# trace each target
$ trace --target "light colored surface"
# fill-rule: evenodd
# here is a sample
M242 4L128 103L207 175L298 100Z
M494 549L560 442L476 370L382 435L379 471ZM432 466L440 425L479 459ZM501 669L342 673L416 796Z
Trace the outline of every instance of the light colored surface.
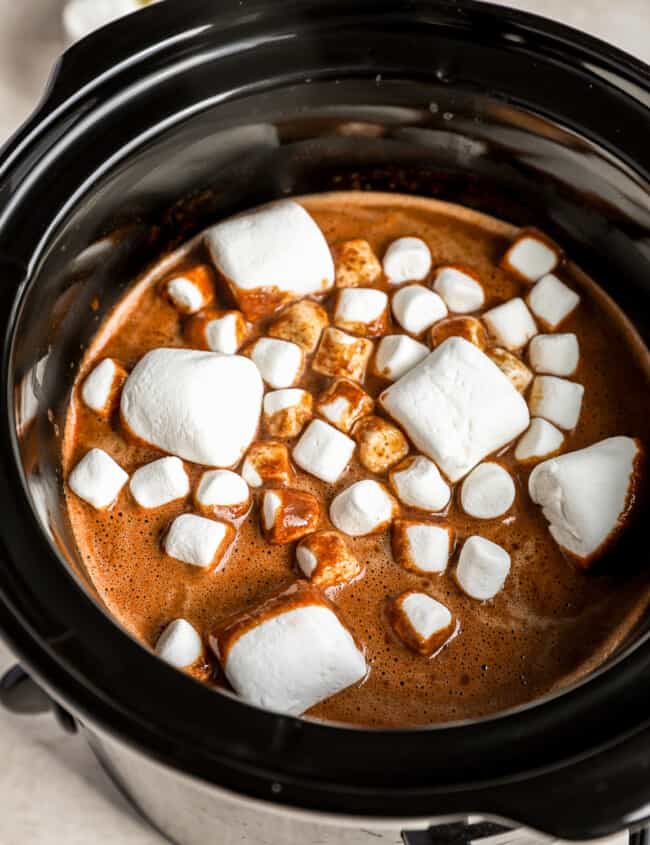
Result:
M158 845L163 841L140 820L110 783L80 738L65 735L50 716L15 717L0 710L0 748L2 752L0 771L0 845L15 843L22 845L86 845L90 842L105 845ZM0 0L0 139L6 138L29 113L39 98L50 68L63 47L59 15L62 0ZM511 0L507 5L556 18L607 40L650 63L650 22L646 0L572 0ZM15 661L8 649L0 643L0 673Z

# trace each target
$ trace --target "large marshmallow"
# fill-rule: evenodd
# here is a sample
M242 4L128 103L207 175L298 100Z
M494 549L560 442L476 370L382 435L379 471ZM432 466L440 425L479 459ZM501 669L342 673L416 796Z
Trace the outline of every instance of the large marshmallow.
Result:
M584 387L577 383L553 376L536 376L532 386L529 401L530 412L532 416L542 417L563 429L568 430L574 429L579 420L584 392Z
M269 392L264 396L263 407L263 418L266 429L272 436L284 438L292 438L298 435L306 423L312 416L313 399L311 394L306 390L295 388L288 388Z
M246 357L182 349L154 349L146 354L135 367L124 385L121 400L121 417L128 430L138 438L160 449L189 461L209 466L228 467L237 463L255 435L259 422L263 390L262 380L255 365Z
M430 656L439 651L454 633L456 625L453 617L448 608L426 593L410 590L395 598L389 605L388 614L393 630L405 646L424 656Z
M502 346L511 351L515 351L524 347L537 332L536 323L522 298L514 298L483 313L483 319L492 337Z
M363 566L350 551L343 537L335 531L326 530L316 532L307 536L301 540L296 549L296 560L302 572L312 583L321 588L326 588L349 582L358 577L363 571Z
M555 329L573 312L580 302L580 296L553 274L549 274L541 279L532 289L527 298L529 307L541 323L551 330Z
M260 441L253 444L247 453L241 470L242 476L248 485L255 488L268 484L277 485L287 485L293 480L293 470L291 466L288 449L285 444L274 441Z
M532 462L549 456L559 451L562 447L565 438L562 432L551 423L541 418L533 418L527 430L517 443L514 454L517 461L522 462Z
M374 401L358 384L344 379L337 379L321 394L316 405L316 411L329 422L344 432L348 432L359 418L372 413L374 406Z
M201 637L193 626L186 620L181 618L175 620L168 624L159 637L156 643L155 650L156 655L169 664L180 669L190 667L199 660L203 652Z
M68 485L75 494L96 509L100 510L108 508L115 501L121 490L128 480L129 476L107 453L100 449L94 447L78 462L68 477Z
M392 529L392 548L395 559L404 568L419 574L429 575L433 573L438 574L445 572L451 551L452 536L450 527L447 525L401 519L394 521Z
M285 545L315 531L318 527L321 515L320 501L311 493L299 490L283 488L266 490L263 494L260 509L263 534L268 542L278 545Z
M354 440L332 426L320 420L313 420L305 430L296 444L292 453L294 461L300 468L327 483L335 483L341 476L350 462L355 446Z
M559 376L569 376L574 373L578 365L580 355L578 339L574 333L538 335L530 342L529 355L531 365L536 372Z
M423 361L382 394L379 400L386 410L405 430L417 448L434 461L451 482L458 481L486 456L503 447L525 430L529 423L528 409L524 400L497 366L475 346L461 338L452 337L439 346Z
M577 558L583 566L587 566L592 558L604 549L605 545L623 526L631 505L637 478L640 449L637 440L624 436L615 436L580 450L556 457L539 464L529 477L529 490L532 500L542 506L544 515L550 524L550 533L561 548Z
M397 514L397 505L393 498L382 485L375 481L366 479L353 484L335 497L330 506L330 518L335 527L347 535L355 537L376 533L387 527Z
M338 293L334 313L334 322L336 326L350 333L372 337L380 336L386 332L388 325L388 296L384 291L368 288L344 288Z
M407 281L418 281L424 279L430 271L432 262L430 250L424 241L416 237L402 237L392 242L386 251L383 260L383 270L390 284L397 285Z
M130 490L137 504L144 508L149 509L157 508L186 497L190 490L189 478L180 459L175 457L166 457L154 461L141 467L134 472L130 480Z
M249 333L250 327L239 310L227 310L207 309L189 320L185 329L185 335L189 343L195 347L225 354L235 354L244 342Z
M304 364L304 356L302 348L293 342L264 337L255 341L250 351L250 356L257 367L264 381L271 387L276 389L291 387L300 379Z
M382 274L382 266L368 242L361 239L356 239L343 242L334 247L335 265L335 280L336 286L341 288L360 287L374 284Z
M202 568L206 568L219 565L235 534L234 528L226 523L191 514L182 514L174 519L167 533L164 543L164 549L167 555L182 562Z
M473 535L466 540L461 551L455 575L457 583L466 594L472 598L483 601L493 598L503 587L510 570L511 561L510 556L502 547L478 535Z
M451 490L442 477L436 465L426 457L416 456L393 470L390 475L391 483L399 500L407 506L426 511L439 511L446 507L450 500Z
M380 417L368 416L356 423L352 433L359 447L358 451L360 463L369 471L376 474L384 473L408 454L409 448L408 442L400 430Z
M250 491L248 485L240 475L229 470L209 470L202 475L194 496L196 507L205 515L229 518L237 518L245 514L249 509L251 501Z
M517 356L504 349L497 347L492 347L485 352L488 356L510 380L513 385L520 393L524 393L531 382L533 378L533 374Z
M413 335L419 335L438 321L446 317L448 312L444 301L438 294L419 284L412 284L399 289L392 297L392 310L396 320L405 331Z
M360 383L364 380L368 363L373 350L373 343L369 339L354 336L335 328L328 328L323 332L317 352L312 364L313 370L326 376L347 378Z
M476 311L483 307L485 300L485 295L483 287L476 274L469 270L459 266L452 265L439 268L436 272L433 288L442 298L451 312L464 314Z
M178 311L183 314L194 314L203 308L210 302L214 295L212 277L210 270L202 265L187 269L172 276L163 283L163 292Z
M303 300L289 306L272 322L268 329L268 336L275 338L292 342L302 347L306 353L312 353L316 348L323 330L327 327L329 320L328 314L322 306L310 300Z
M256 319L272 312L285 302L329 290L334 284L334 266L328 245L319 227L304 208L292 200L284 200L264 206L223 221L207 231L206 241L214 263L228 284L241 309L249 319Z
M470 516L481 519L490 519L498 517L506 513L511 507L515 498L515 486L512 478L505 468L494 462L486 462L478 465L463 481L460 499L463 510Z
M446 318L432 327L430 334L431 347L435 348L451 337L460 337L482 350L486 348L488 341L487 331L482 323L478 318L471 316Z
M429 352L429 348L423 344L405 335L391 335L385 337L380 341L375 358L374 367L376 374L391 381L395 381L400 378L426 357Z
M109 416L117 405L119 392L127 377L127 374L123 367L111 358L106 358L98 364L84 380L81 392L81 396L85 405L101 416Z
M537 232L533 231L524 231L515 240L502 259L501 266L526 282L535 282L543 276L554 271L561 259L561 254L557 247Z

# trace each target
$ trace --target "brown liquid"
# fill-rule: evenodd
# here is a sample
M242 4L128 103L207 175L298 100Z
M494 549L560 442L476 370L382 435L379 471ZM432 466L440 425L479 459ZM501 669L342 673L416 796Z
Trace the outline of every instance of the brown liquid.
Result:
M564 558L549 535L545 521L526 493L529 469L515 463L510 447L499 458L516 479L517 495L513 508L499 521L478 521L462 515L456 490L446 518L454 527L457 549L465 536L478 533L504 546L512 556L512 568L503 591L484 605L465 596L453 581L454 554L445 575L426 578L400 568L391 557L389 533L346 541L367 569L362 579L326 592L366 651L371 673L361 686L349 688L309 711L310 717L377 726L411 725L474 718L524 703L581 677L605 660L626 636L648 604L648 577L617 578L587 576ZM153 511L137 509L126 487L112 510L99 513L71 494L67 494L68 513L84 564L106 606L129 631L151 646L168 621L183 616L207 636L221 621L252 606L295 581L294 546L269 546L259 534L257 506L246 518L225 567L216 572L204 572L163 555L160 539L173 517L192 508L190 500ZM392 239L412 234L426 239L435 263L461 263L477 270L489 294L486 308L526 291L497 266L516 230L509 225L461 208L433 201L387 195L347 193L310 197L303 200L330 242L365 237L380 257ZM583 295L581 305L560 329L578 335L582 361L573 379L586 386L581 422L565 443L568 452L612 435L626 434L650 443L647 352L615 305L581 272L569 264L561 275ZM130 368L152 347L184 346L183 319L156 290L160 269L134 287L100 330L83 363L79 383L101 357L112 356ZM446 604L460 622L459 634L431 661L407 650L390 633L385 620L386 599L412 588L425 590ZM109 423L98 418L82 404L75 388L66 427L63 459L65 476L90 447L99 446L113 456L129 473L162 453L126 439L116 415ZM336 492L368 473L355 462L337 485L330 488L298 470L295 486L318 494L325 503L322 528L329 527L326 508ZM311 373L302 385L318 394L330 381ZM225 684L214 657L210 678L204 667L196 675L214 684ZM186 464L194 489L204 468ZM365 388L375 396L384 384L369 378ZM201 245L192 245L196 257L205 260Z

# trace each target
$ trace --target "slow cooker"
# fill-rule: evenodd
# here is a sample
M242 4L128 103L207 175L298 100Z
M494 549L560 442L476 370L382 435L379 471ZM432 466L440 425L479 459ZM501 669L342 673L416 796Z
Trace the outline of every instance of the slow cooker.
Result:
M76 367L98 323L133 279L156 257L222 216L273 197L339 188L400 191L458 202L522 225L535 224L553 235L625 310L647 342L650 335L650 69L608 45L538 17L467 0L321 0L186 0L155 5L97 32L62 56L39 108L0 154L0 311L2 342L0 437L0 629L31 677L46 691L69 728L81 731L103 764L148 818L176 843L341 843L427 841L429 827L475 815L575 839L640 827L650 814L650 642L646 620L608 663L569 689L496 717L410 730L367 730L275 715L209 689L160 662L107 616L85 575L61 507L60 436ZM608 562L619 570L647 565L643 518ZM6 702L24 674L15 670L3 685Z

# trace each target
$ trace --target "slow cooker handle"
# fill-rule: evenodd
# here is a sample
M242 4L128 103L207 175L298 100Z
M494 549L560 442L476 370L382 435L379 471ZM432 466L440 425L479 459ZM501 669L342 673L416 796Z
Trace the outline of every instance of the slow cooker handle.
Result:
M34 715L52 712L62 728L69 733L76 733L77 727L75 719L36 684L25 670L18 664L8 670L0 680L0 704L9 712L19 715Z

